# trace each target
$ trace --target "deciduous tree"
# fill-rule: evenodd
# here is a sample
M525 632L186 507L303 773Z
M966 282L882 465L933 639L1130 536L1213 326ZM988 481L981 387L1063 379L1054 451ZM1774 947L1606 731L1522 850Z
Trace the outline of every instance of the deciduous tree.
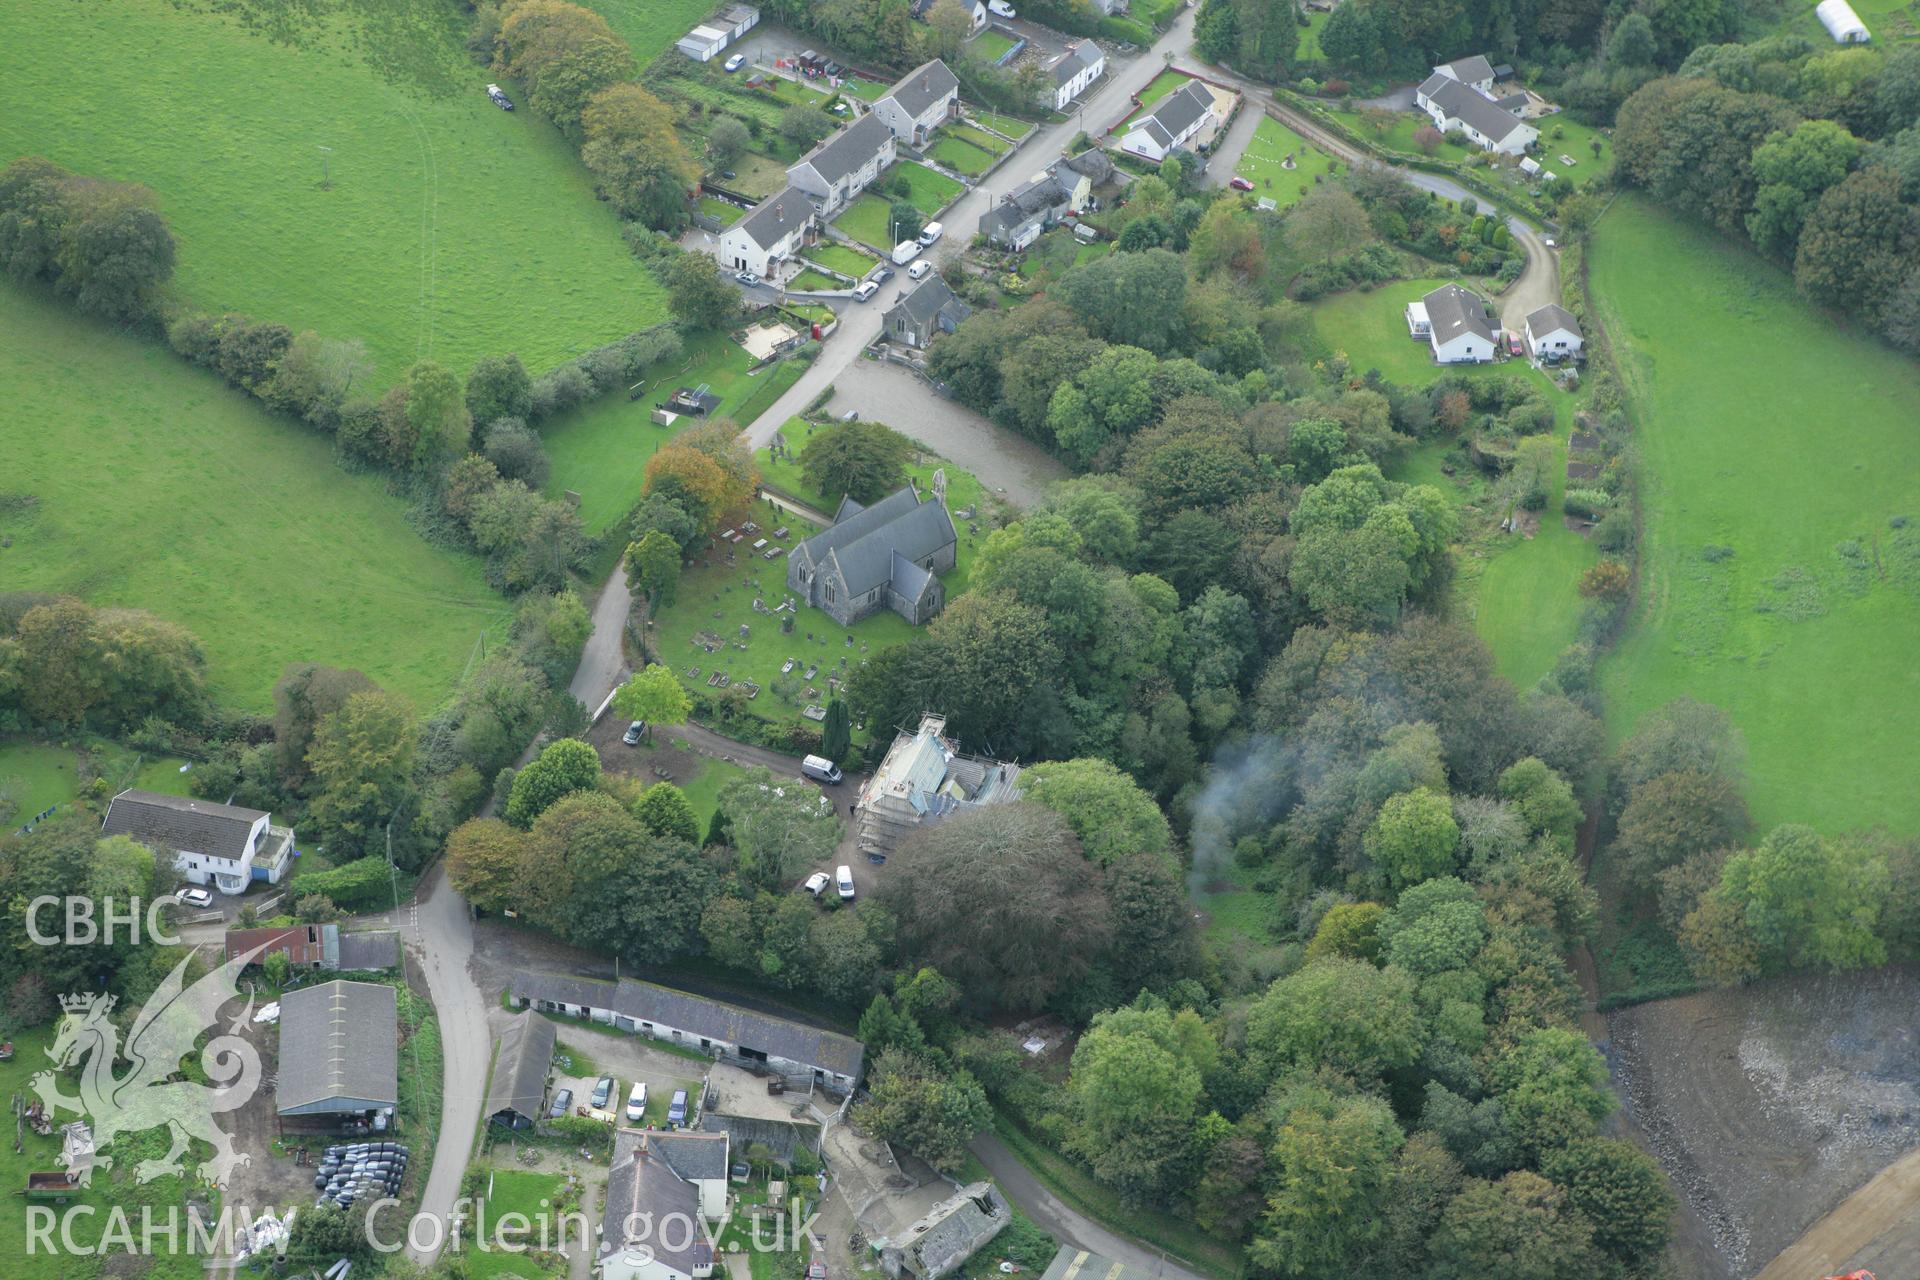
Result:
M504 812L507 822L524 830L530 828L538 817L561 798L574 792L590 790L598 785L601 769L598 754L591 745L577 739L568 738L549 743L538 755L516 774Z
M471 819L449 834L446 847L447 869L450 882L475 908L491 911L514 907L524 843L522 834L501 820L490 819Z
M905 462L911 447L906 438L884 424L863 420L843 423L815 432L800 449L798 457L806 484L827 499L830 508L845 496L867 506L906 484Z
M628 679L614 695L613 708L616 714L627 719L646 721L649 736L656 725L683 725L691 713L691 701L671 669L662 664L649 664Z
M699 167L686 152L675 129L672 110L638 83L624 82L610 85L593 94L582 114L584 138L580 159L596 177L599 191L623 215L660 231L676 232L688 225L689 188L699 179Z

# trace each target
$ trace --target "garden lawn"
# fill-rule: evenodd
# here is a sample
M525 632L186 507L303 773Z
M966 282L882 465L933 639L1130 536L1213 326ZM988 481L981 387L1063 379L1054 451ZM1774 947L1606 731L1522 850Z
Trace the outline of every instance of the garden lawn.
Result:
M1321 11L1317 10L1308 14L1308 24L1300 30L1298 50L1296 56L1297 61L1302 62L1317 60L1324 56L1319 46L1319 37L1332 10Z
M680 785L699 820L703 833L711 821L719 805L719 792L726 783L747 773L747 768L720 760L706 759L698 767L698 771Z
M37 743L11 742L0 746L0 802L0 834L20 827L50 807L72 803L79 793L75 753L72 749Z
M824 242L806 250L803 257L819 266L842 273L856 280L861 279L877 265L877 260L871 256L835 242Z
M1311 192L1316 182L1334 168L1335 161L1278 120L1268 116L1261 119L1234 172L1254 183L1256 195L1272 198L1280 208L1286 208ZM1283 163L1290 154L1296 167L1286 168Z
M1023 139L1036 127L1034 123L1005 115L981 110L967 109L966 114L969 118L1006 137L1018 141Z
M1759 828L1804 821L1829 832L1883 824L1901 836L1920 832L1920 761L1911 727L1920 714L1920 667L1913 662L1912 639L1920 630L1920 467L1912 439L1920 369L1803 304L1783 273L1636 198L1623 197L1600 223L1588 258L1592 285L1621 361L1635 416L1643 475L1643 581L1631 629L1601 668L1611 733L1625 736L1649 710L1683 694L1723 707L1744 736L1748 752L1748 801Z
M926 151L929 156L949 169L969 177L976 177L992 166L998 156L962 138L954 136L944 136L937 139Z
M587 6L601 15L616 34L628 43L638 63L643 66L654 58L670 50L674 43L713 11L712 0L585 0Z
M877 101L892 87L888 84L860 79L847 79L842 81L840 88L842 92L869 103Z
M1139 94L1139 105L1142 110L1148 109L1192 78L1185 73L1169 69L1158 74Z
M960 183L924 165L903 160L892 167L867 191L833 221L834 226L863 243L885 251L890 250L895 243L890 234L891 203L895 198L890 184L904 176L911 187L906 198L930 221L965 189Z
M625 515L640 498L644 468L659 446L699 419L681 416L672 427L656 426L650 413L678 388L706 383L721 402L716 415L733 417L768 372L748 377L753 358L724 334L710 333L689 342L681 359L672 366L649 368L641 400L630 400L622 393L603 396L547 424L541 432L552 463L547 490L551 497L571 491L581 494L579 512L586 532L597 534Z
M786 286L790 291L810 292L840 290L846 286L840 281L811 268L800 271Z
M1538 680L1576 637L1582 604L1576 589L1578 577L1599 558L1589 541L1560 521L1567 439L1580 397L1567 394L1542 373L1521 362L1443 367L1432 364L1429 346L1408 336L1403 313L1406 304L1447 281L1432 278L1395 282L1367 292L1351 291L1322 300L1312 306L1319 336L1329 351L1345 351L1356 375L1375 367L1396 384L1418 388L1450 373L1470 378L1520 376L1536 379L1558 415L1548 502L1533 538L1475 530L1471 522L1499 518L1499 512L1463 510L1480 495L1479 478L1470 466L1460 466L1452 478L1440 471L1438 454L1452 442L1425 446L1389 472L1392 479L1436 485L1463 508L1462 544L1457 548L1456 604L1473 622L1495 656L1499 671L1524 689Z
M976 58L990 65L994 64L1016 44L1016 40L990 25L966 44L966 50Z
M724 227L728 227L745 215L747 211L732 203L709 195L701 195L698 200L698 207L701 212L715 219Z
M1559 175L1557 181L1571 181L1577 186L1587 185L1608 175L1613 161L1613 145L1611 139L1592 127L1581 123L1563 113L1531 121L1541 131L1534 158L1544 167ZM1570 167L1559 161L1560 154L1571 156L1577 163ZM1590 144L1600 141L1600 152L1597 158Z
M962 194L965 189L962 184L921 164L908 161L896 164L882 177L881 184L904 176L909 182L910 190L906 198L929 219L936 217L940 211Z
M833 220L833 225L858 241L884 252L890 249L894 243L891 232L892 224L890 202L868 191L863 194Z
M464 374L478 357L513 350L535 372L665 318L665 292L625 247L610 207L598 201L571 145L530 110L503 113L481 92L487 77L463 49L468 21L460 6L433 0L396 0L384 5L277 6L252 29L207 7L146 0L95 6L0 0L1 158L37 153L77 171L152 187L180 245L172 296L206 310L238 310L335 338L364 340L376 364L372 386L390 385L415 358L430 356Z
M341 472L325 436L265 413L256 403L155 345L76 317L67 307L11 287L0 289L0 388L9 406L0 428L0 485L39 498L33 516L6 520L13 547L0 551L0 577L11 590L69 592L96 604L141 607L187 627L205 650L213 692L222 701L253 713L270 710L272 686L288 663L310 661L359 670L428 710L453 688L481 636L502 636L511 606L486 586L479 558L430 546L411 526L381 477Z

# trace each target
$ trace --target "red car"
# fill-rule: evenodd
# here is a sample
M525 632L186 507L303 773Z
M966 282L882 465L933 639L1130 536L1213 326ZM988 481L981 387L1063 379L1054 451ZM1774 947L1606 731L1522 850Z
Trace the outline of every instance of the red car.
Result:
M1249 180L1237 175L1230 178L1229 185L1235 189L1245 191L1250 191L1254 190L1254 184Z
M1507 335L1507 342L1510 355L1518 357L1524 354L1524 349L1520 335L1509 331Z

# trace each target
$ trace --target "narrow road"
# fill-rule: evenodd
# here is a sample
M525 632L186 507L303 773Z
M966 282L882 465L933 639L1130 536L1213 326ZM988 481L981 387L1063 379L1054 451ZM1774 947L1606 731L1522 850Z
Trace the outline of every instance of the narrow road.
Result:
M1209 160L1208 168L1202 177L1200 185L1207 188L1226 187L1265 113L1249 95L1229 127L1225 136L1219 140Z
M631 597L622 566L617 564L592 607L592 630L569 688L570 694L584 705L590 715L626 675L622 641L631 606Z
M1527 262L1523 273L1501 298L1502 321L1507 330L1523 334L1526 315L1544 306L1559 303L1562 297L1558 255L1546 245L1542 236L1538 231L1517 217L1509 217L1506 222L1510 232L1526 252Z
M1890 1164L1823 1218L1818 1220L1756 1275L1755 1280L1812 1280L1817 1277L1846 1274L1856 1269L1870 1269L1879 1280L1916 1280L1920 1271L1920 1157L1918 1148Z
M490 1041L485 1005L467 969L474 945L471 919L465 900L448 884L443 862L431 869L411 911L398 912L433 999L443 1047L443 1098L439 1134L419 1215L433 1220L440 1231L423 1228L417 1235L432 1248L415 1248L409 1231L408 1256L423 1267L432 1264L450 1227L460 1184L475 1142L490 1057Z
M1079 1213L1048 1190L995 1134L988 1130L977 1136L969 1146L1014 1205L1060 1241L1170 1280L1202 1280L1197 1274L1169 1260L1161 1251L1116 1233Z

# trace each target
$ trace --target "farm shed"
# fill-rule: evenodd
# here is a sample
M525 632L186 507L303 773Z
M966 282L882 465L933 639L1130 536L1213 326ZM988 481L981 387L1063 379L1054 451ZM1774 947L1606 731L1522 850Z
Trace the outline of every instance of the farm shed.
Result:
M483 1111L490 1122L512 1128L529 1128L542 1116L557 1032L552 1022L529 1011L519 1014L501 1036Z
M277 1111L281 1117L363 1114L397 1105L397 995L393 986L335 980L282 995L278 1060Z
M1866 43L1871 37L1869 30L1846 0L1821 0L1815 11L1818 19L1835 41L1843 44Z

